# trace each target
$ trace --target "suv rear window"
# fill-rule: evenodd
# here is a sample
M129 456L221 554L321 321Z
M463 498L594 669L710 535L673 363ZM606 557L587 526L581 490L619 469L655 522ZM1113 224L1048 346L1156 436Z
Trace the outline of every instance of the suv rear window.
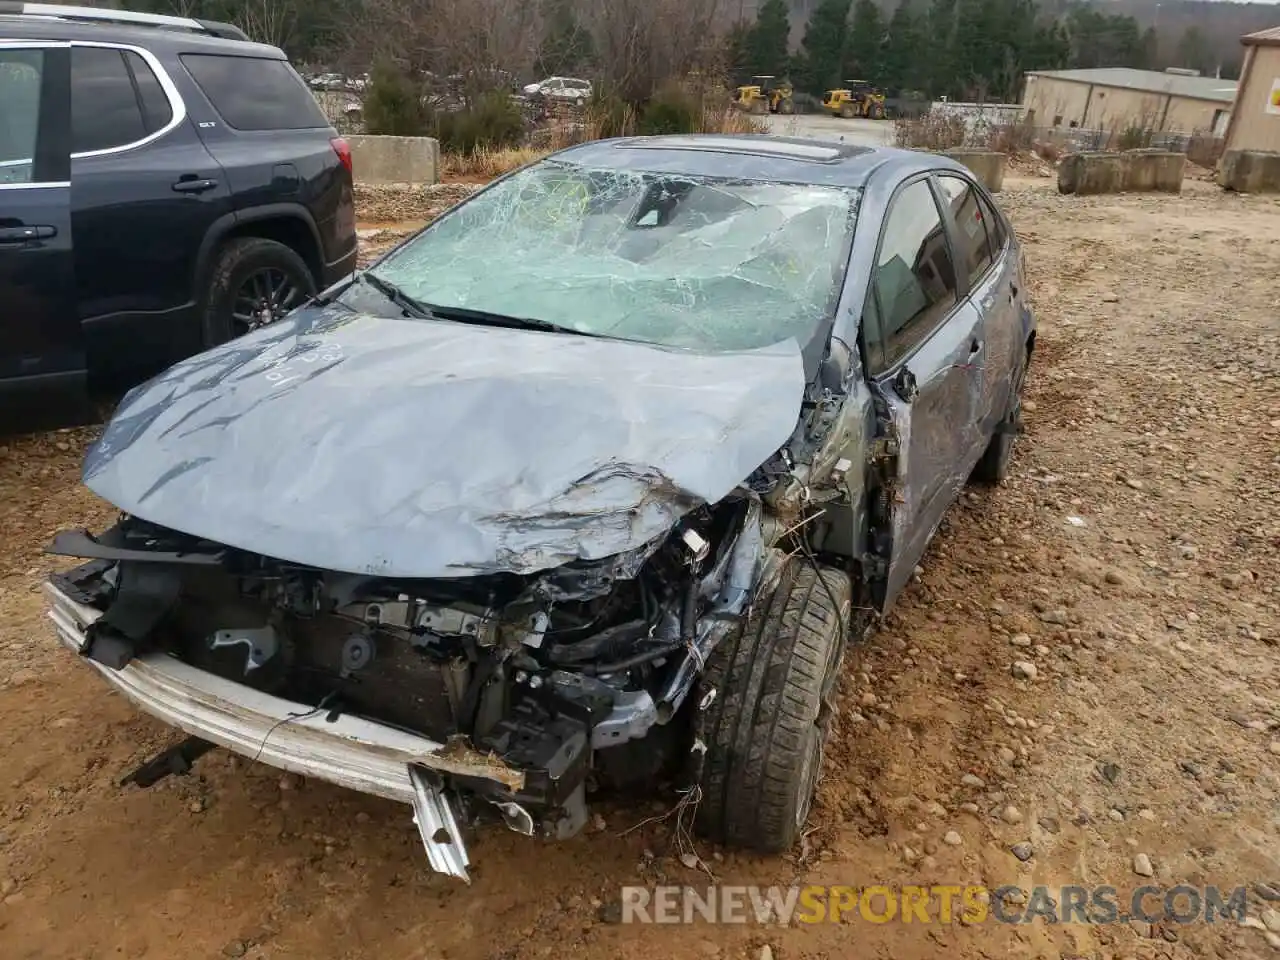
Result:
M320 128L329 126L328 120L305 85L286 60L203 54L183 54L181 58L185 67L228 125L243 131Z

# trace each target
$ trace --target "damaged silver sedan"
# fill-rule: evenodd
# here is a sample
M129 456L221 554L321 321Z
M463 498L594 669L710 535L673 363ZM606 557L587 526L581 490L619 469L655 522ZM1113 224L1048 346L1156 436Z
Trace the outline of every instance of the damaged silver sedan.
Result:
M904 587L946 510L969 479L999 482L1007 470L1036 330L1022 293L1021 251L1005 218L964 168L941 156L761 137L706 136L609 140L571 148L496 181L358 275L273 325L183 362L128 395L85 461L84 483L123 512L107 532L62 532L49 550L87 561L46 584L57 634L113 687L189 737L126 778L145 787L218 745L267 764L412 805L432 867L465 880L470 868L462 825L488 811L522 834L568 838L584 827L592 794L665 786L710 839L767 851L788 849L804 826L818 776L845 647Z

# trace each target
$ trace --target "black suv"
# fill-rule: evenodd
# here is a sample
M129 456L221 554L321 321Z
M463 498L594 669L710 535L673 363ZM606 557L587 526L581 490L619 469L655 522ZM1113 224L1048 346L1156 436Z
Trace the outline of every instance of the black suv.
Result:
M0 0L0 431L72 421L88 397L129 387L178 360L278 318L312 294L352 273L357 261L350 153L280 49L251 42L233 25L184 18Z

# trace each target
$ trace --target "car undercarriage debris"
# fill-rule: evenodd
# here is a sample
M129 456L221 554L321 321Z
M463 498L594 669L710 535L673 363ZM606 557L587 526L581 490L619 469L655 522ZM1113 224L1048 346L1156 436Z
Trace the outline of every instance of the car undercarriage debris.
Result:
M184 775L190 772L195 761L214 748L216 745L200 738L192 736L158 754L138 767L121 779L120 785L125 786L131 783L147 789L170 775Z

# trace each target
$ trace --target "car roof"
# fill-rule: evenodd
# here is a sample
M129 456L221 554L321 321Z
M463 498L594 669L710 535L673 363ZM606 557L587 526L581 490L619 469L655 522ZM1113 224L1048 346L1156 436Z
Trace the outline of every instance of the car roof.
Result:
M215 36L211 34L157 26L71 20L26 14L0 13L0 39L19 39L100 42L127 44L154 51L210 53L277 59L287 59L283 51L270 45Z
M926 170L943 169L965 173L967 169L947 156L885 147L860 146L843 142L752 134L695 134L621 138L588 142L555 153L549 159L595 167L694 176L723 177L820 185L833 185L860 188L877 172L895 173L903 177Z

